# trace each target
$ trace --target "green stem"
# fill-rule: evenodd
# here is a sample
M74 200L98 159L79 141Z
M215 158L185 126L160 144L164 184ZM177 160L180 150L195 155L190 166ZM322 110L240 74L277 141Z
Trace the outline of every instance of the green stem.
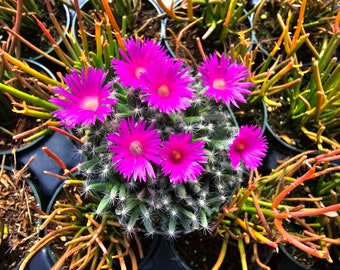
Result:
M23 92L13 87L0 83L0 91L5 92L3 93L8 93L13 96L20 98L28 102L33 105L39 106L46 109L46 110L51 111L57 110L59 107L49 102L37 97Z

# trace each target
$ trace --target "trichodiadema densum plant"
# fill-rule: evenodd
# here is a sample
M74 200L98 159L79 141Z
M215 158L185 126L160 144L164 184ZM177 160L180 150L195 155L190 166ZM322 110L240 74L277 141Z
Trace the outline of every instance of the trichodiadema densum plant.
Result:
M250 93L251 82L246 81L250 71L225 54L208 56L200 66L196 75L178 59L167 56L163 47L149 40L142 41L129 39L121 50L122 59L111 60L116 77L107 79L107 72L89 67L65 76L64 80L67 87L59 86L54 90L60 97L54 97L50 101L61 108L53 113L67 128L72 128L81 138L80 152L86 157L80 168L83 179L83 190L86 195L96 196L100 198L96 211L99 216L111 211L125 230L130 233L141 231L147 234L161 234L172 237L181 232L188 232L199 229L210 231L210 223L219 210L227 203L242 180L244 169L255 169L260 165L267 148L267 142L261 135L261 130L254 126L244 126L239 129L229 107L231 102L237 106L237 102L247 102L242 95Z
M104 124L94 125L87 134L83 150L88 159L82 166L82 171L89 176L86 182L86 188L90 191L102 191L103 198L98 208L99 212L114 210L120 222L127 225L128 230L135 228L137 220L150 233L157 231L166 231L171 235L178 231L190 231L201 227L208 229L208 220L233 193L236 186L240 181L242 170L234 171L227 159L226 152L237 129L226 109L208 100L197 100L200 106L193 106L183 113L172 116L165 115L156 111L150 107L141 107L137 91L124 100L119 99L119 106L125 107L126 111L135 112L131 117L136 121L146 121L159 131L161 137L167 139L173 134L190 134L194 131L193 141L205 141L206 162L204 173L197 179L183 183L170 183L169 177L165 176L159 165L154 166L155 176L144 181L133 181L116 174L106 146L108 145L107 137L109 133L114 131L114 125L120 121L116 117L110 118ZM184 146L186 138L182 136L180 143ZM116 86L116 90L120 88Z

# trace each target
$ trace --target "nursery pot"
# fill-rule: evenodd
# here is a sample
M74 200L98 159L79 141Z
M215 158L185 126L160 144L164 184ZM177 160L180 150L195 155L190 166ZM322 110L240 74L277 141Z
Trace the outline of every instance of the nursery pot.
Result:
M64 4L60 4L62 2L54 2L59 4L63 6L61 8L57 7L54 8L61 13L59 18L57 15L56 19L64 26L64 34L68 32L70 28L71 24L71 16L70 11L67 5ZM31 42L37 47L42 50L47 54L49 55L53 53L54 52L54 48L47 38L46 36L46 39L48 43L44 49L42 46L41 41L32 42L32 37L37 35L38 34L36 33L22 33L23 36L27 35L27 40ZM27 46L23 44L22 46L22 50L21 57L37 61L41 61L41 60L44 56L35 51ZM54 37L58 46L62 43L62 39L59 35L60 34L56 33L56 37ZM42 30L38 30L40 31L38 35L42 36L45 35ZM46 9L46 16L48 16L48 13ZM46 23L44 20L42 23ZM52 23L51 21L51 23L54 29L54 27ZM56 16L56 13L53 14Z
M259 102L247 104L239 104L240 107L238 108L233 107L232 110L237 123L239 127L245 125L254 125L260 127L261 127L262 132L262 136L266 131L266 130L268 118L267 108L264 102L261 101Z
M308 142L308 143L312 142L307 138L305 136L301 131L298 135L294 134L294 135L288 134L293 130L293 126L285 119L281 119L283 118L281 114L283 112L271 112L267 111L267 120L265 124L265 131L264 135L266 136L268 143L268 151L263 163L262 169L263 167L267 173L268 173L279 165L278 161L283 160L290 158L307 150L307 148L305 149L300 148L293 144L288 142L292 141L293 143L294 139L293 136L299 139L299 137L303 138L302 143ZM275 130L278 129L283 134L280 134ZM271 125L277 125L277 128ZM317 150L316 148L313 150Z
M287 143L276 133L273 130L266 122L264 135L266 136L268 143L268 150L266 155L263 160L262 164L259 168L259 171L264 175L269 173L278 166L280 161L288 159L294 156L303 152L303 150L295 147Z
M39 227L41 224L40 220L34 218L34 214L35 212L34 207L42 208L41 195L35 184L31 178L28 178L18 182L18 185L25 184L21 187L16 186L17 190L12 188L13 182L15 178L8 175L12 174L13 168L8 166L1 166L1 203L1 209L5 210L5 214L2 218L6 218L1 222L2 224L1 229L2 233L6 233L5 226L8 226L8 237L11 237L11 232L15 233L13 226L10 221L14 221L19 224L14 226L15 227L20 226L17 242L18 245L14 248L6 251L5 237L2 241L1 245L0 245L3 258L0 259L2 267L10 267L8 269L18 269L20 264L19 260L23 260L26 255L31 245L31 242L35 240L33 237L30 241L29 237L36 236L37 239L39 235ZM26 230L24 229L31 224L37 226L35 232ZM21 208L20 200L24 200L26 210ZM7 182L7 178L4 177L4 172L11 179L12 183ZM32 203L30 194L34 197L34 201ZM27 235L26 240L22 239L26 233ZM26 184L30 189L30 191L25 188ZM15 211L11 208L15 206ZM26 191L29 193L20 193ZM6 220L10 215L10 219ZM2 234L0 238L4 238ZM15 241L10 239L7 241ZM34 263L32 259L32 266ZM6 187L6 183L9 185ZM6 260L11 260L7 262ZM30 222L34 221L34 223Z
M11 142L9 146L10 149L0 151L0 156L5 155L10 155L14 152L18 153L19 152L24 151L32 147L42 140L44 136L42 136L29 142L24 143L20 141L19 140L17 144L14 145L13 146ZM26 62L27 62L28 65L39 72L44 74L49 77L53 79L56 79L55 75L44 65L36 61L29 59L21 59ZM21 116L21 114L13 113L12 111L12 116L16 121L15 120L16 125L20 122L16 120ZM6 141L10 139L10 135L6 135L3 131L0 132L4 134L0 137L3 140L2 136L4 136L4 138L8 137L8 139L4 139ZM31 125L40 125L40 123L33 123L33 121ZM8 103L9 108L7 109L12 109L12 105ZM31 119L33 118L23 116L26 119ZM5 123L3 122L0 124L2 125ZM12 150L15 149L15 151Z
M289 269L296 270L330 270L328 269L336 270L340 269L339 263L334 262L333 264L329 264L324 260L318 259L304 253L300 257L298 252L294 254L296 252L296 248L292 247L288 247L287 244L279 243L279 250L280 256L276 265L276 270L285 270Z

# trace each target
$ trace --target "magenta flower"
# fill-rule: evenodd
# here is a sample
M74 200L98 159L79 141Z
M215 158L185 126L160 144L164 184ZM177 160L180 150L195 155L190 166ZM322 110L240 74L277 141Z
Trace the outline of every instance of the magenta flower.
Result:
M60 98L51 98L49 101L61 108L51 113L57 118L60 119L61 124L65 125L67 128L71 128L77 125L83 126L84 125L93 125L97 119L104 122L107 115L109 115L113 110L113 106L116 102L116 98L110 97L111 93L110 88L112 86L112 82L104 84L107 75L108 74L101 69L88 68L88 70L82 69L80 74L74 69L71 74L65 75L64 80L68 88L66 89L61 86L54 88L56 94L60 95Z
M146 176L154 178L155 174L151 162L158 164L160 164L161 161L158 155L161 147L161 140L159 135L152 125L148 126L146 121L139 121L135 124L134 119L123 119L119 126L116 133L108 134L107 139L113 144L108 146L110 152L114 153L112 160L114 163L114 168L128 180L133 176L134 181L139 180L146 181Z
M237 101L244 103L247 101L242 94L248 94L251 92L246 88L250 88L253 84L250 82L244 82L243 80L249 76L249 72L245 66L241 64L237 64L236 62L231 62L231 56L226 57L224 53L222 55L220 61L216 52L206 58L198 69L203 85L208 87L204 94L209 97L214 97L216 102L220 101L224 102L228 106L230 106L230 102L234 104L238 108Z
M194 96L194 89L190 88L189 84L193 82L193 78L188 73L189 67L185 68L182 68L183 64L180 60L175 61L172 57L165 57L161 63L157 62L151 63L149 67L150 71L141 75L142 85L142 92L147 95L142 100L148 102L148 106L154 107L160 111L168 114L173 113L180 112L190 106L190 100L192 100Z
M165 49L159 44L155 43L151 40L144 40L142 43L139 39L130 38L125 42L126 52L121 49L120 50L121 55L123 56L124 60L114 59L112 61L113 67L118 78L122 86L130 86L136 89L140 87L140 75L148 70L148 65L153 61L162 62L162 58L166 55Z
M181 183L185 183L189 180L196 180L198 176L200 176L205 169L199 163L206 163L206 159L204 147L204 142L200 141L192 142L192 134L186 134L182 133L180 134L175 134L170 136L168 141L164 142L164 147L160 153L162 160L162 170L165 175L170 175L170 182L174 184Z
M235 138L230 147L228 154L233 168L236 169L241 161L242 160L246 168L249 170L255 169L262 164L262 159L266 156L267 146L266 138L261 136L262 131L261 128L252 125L248 126L240 126L239 134Z

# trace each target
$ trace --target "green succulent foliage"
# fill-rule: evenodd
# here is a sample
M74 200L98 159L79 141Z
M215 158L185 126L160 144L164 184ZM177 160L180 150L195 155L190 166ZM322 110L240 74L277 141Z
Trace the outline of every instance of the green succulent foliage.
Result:
M124 88L115 83L115 95L119 100L115 106L115 113L106 122L94 125L85 136L86 141L80 150L88 158L81 168L87 179L84 190L100 197L100 202L97 209L97 214L102 214L112 210L118 220L125 228L127 232L142 231L148 234L161 234L172 237L181 232L188 232L199 229L209 230L212 218L230 199L241 180L242 170L233 170L227 156L227 151L232 140L238 131L238 128L231 112L227 106L208 99L202 95L203 89L198 82L193 86L196 90L196 98L188 109L181 113L171 115L163 114L141 103L139 92ZM196 180L181 184L172 184L167 177L163 175L160 167L154 166L156 178L141 182L125 179L114 170L111 153L107 149L107 134L115 132L115 128L118 124L120 119L126 117L133 117L137 120L146 120L157 128L163 140L167 139L170 134L183 132L193 134L193 140L204 140L209 159L205 165L205 172Z

